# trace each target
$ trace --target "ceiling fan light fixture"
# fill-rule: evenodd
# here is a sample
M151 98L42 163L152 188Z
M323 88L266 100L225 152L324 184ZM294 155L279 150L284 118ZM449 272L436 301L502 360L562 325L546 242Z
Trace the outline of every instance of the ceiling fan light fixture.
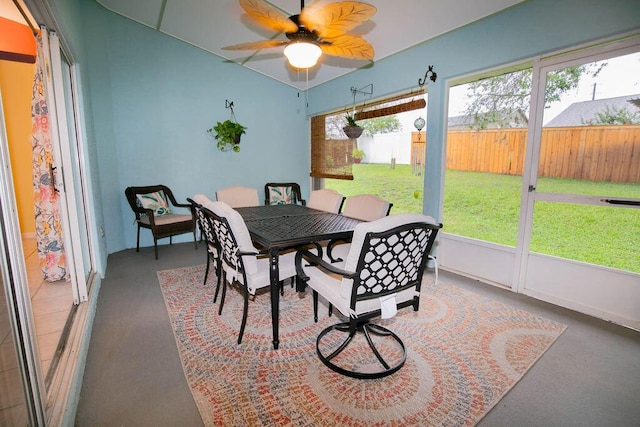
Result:
M305 41L294 41L286 46L284 50L284 54L287 58L290 64L294 67L302 69L313 67L317 62L322 53L321 49L317 44Z

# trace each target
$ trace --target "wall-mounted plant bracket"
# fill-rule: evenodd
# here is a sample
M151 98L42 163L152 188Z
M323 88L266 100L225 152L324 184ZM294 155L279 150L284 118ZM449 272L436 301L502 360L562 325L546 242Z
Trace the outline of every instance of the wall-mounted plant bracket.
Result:
M418 80L419 87L420 86L424 86L427 82L427 78L428 78L433 82L435 82L437 78L437 74L433 69L434 65L429 65L427 70L423 78ZM429 76L430 72L432 74Z
M373 84L370 84L358 89L359 88L351 87L350 90L351 91L355 102L355 99L356 93L360 93L368 95L373 95ZM367 89L368 87L368 90L364 90Z

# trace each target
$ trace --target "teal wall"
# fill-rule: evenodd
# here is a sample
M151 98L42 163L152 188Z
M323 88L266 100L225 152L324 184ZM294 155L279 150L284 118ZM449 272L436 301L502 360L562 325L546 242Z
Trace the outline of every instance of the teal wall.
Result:
M547 52L551 52L619 34L640 30L640 0L616 0L606 1L584 0L529 0L504 11L377 62L372 67L355 71L343 77L313 88L310 92L311 103L308 114L328 111L352 103L350 87L362 87L373 82L375 98L418 88L418 79L423 78L428 65L433 65L438 75L437 82L428 82L427 128L427 147L424 198L424 212L437 218L441 217L441 189L443 172L444 128L446 121L446 84L448 79L534 57Z
M264 183L271 181L299 181L304 194L308 194L309 152L308 122L298 90L226 61L221 58L110 12L93 2L86 2L84 7L85 39L88 47L89 71L100 173L108 251L112 252L135 246L136 229L133 223L134 216L124 198L124 188L134 185L165 184L172 189L177 199L184 201L198 192L215 199L215 190L229 186L240 185L258 188L262 199ZM219 152L215 146L215 140L205 131L217 122L230 118L230 110L225 108L225 100L234 101L236 120L248 128L242 139L240 152ZM143 229L141 245L152 245L150 233ZM185 235L173 241L185 241L190 239Z
M110 12L91 0L50 0L64 35L80 60L86 113L85 129L88 138L93 203L97 210L95 226L104 225L107 237L101 241L99 258L106 260L106 254L135 246L135 226L123 194L125 186L164 183L172 188L180 200L200 192L213 198L217 189L231 185L246 185L261 188L266 181L290 180L299 182L308 196L309 152L308 116L349 105L352 100L350 88L374 84L374 96L379 97L416 88L428 65L434 65L439 77L436 83L429 82L427 173L425 177L425 213L439 217L446 96L446 80L473 72L531 58L544 53L640 29L640 0L591 1L587 0L529 0L502 12L377 62L370 68L359 70L310 90L308 109L296 90ZM237 120L248 127L240 153L222 153L216 150L213 140L205 131L216 122L229 118L224 100L234 101ZM143 233L143 246L153 243L148 233Z

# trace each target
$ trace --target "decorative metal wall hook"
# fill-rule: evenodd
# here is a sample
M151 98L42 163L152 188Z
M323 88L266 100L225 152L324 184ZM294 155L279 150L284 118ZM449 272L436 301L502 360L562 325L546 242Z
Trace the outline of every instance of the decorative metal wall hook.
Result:
M425 73L424 78L418 80L419 87L420 86L424 86L427 82L427 77L429 76L429 72L432 75L428 78L433 82L435 82L437 78L437 74L433 69L433 65L429 65L427 70Z
M354 98L355 98L356 93L360 93L368 95L372 95L373 93L373 84L370 84L358 89L352 86L350 89ZM368 90L364 90L367 89L368 87Z
M234 113L233 110L234 105L233 101L231 101L225 100L225 107L226 109L230 109L232 114Z
M361 88L356 88L352 86L350 89L353 99L353 114L355 117L355 114L356 94L360 93L364 95L367 95L372 96L373 94L373 85L372 83L370 84L365 86Z

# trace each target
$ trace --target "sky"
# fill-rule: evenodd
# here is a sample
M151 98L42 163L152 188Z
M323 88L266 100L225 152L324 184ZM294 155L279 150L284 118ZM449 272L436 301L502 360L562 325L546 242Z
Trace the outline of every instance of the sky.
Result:
M553 104L544 111L544 123L548 122L573 103L592 100L595 94L595 99L601 99L629 95L640 94L640 52L606 60L607 64L595 78L588 75L583 75L578 88L564 94L561 100ZM449 116L463 115L465 110L466 84L451 88L449 103ZM418 117L426 118L426 107L424 110L401 113L396 115L402 126L402 131L397 133L404 134L415 131L414 122Z
M597 99L601 99L629 95L640 94L640 52L606 60L607 64L595 78L583 74L578 88L564 94L561 100L553 104L545 110L544 123L548 122L573 103ZM449 103L449 116L455 116L464 114L465 108L465 102L466 84L451 88ZM594 96L594 83L595 85L595 99Z

